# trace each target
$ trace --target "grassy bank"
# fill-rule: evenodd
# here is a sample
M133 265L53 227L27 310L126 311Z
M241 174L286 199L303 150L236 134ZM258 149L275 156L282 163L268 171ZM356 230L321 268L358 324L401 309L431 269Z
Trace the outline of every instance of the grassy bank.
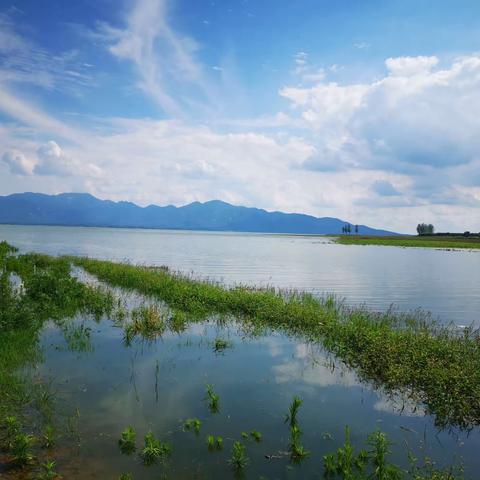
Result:
M41 470L41 459L46 457L45 445L47 437L50 445L54 442L52 432L65 430L63 425L57 425L57 419L54 413L54 398L48 391L48 386L36 380L27 372L42 360L42 352L39 345L39 337L46 320L59 321L72 316L79 312L98 316L112 308L112 297L98 289L94 289L79 282L70 275L70 265L67 261L35 254L16 256L16 250L5 242L0 242L0 428L0 449L6 453L7 470L21 468L28 463L35 473ZM21 279L21 285L14 289L10 277L13 272Z
M456 426L467 429L480 423L480 340L478 332L441 327L422 315L404 316L391 313L376 314L363 309L347 309L333 298L318 299L306 294L281 294L272 290L260 290L244 287L227 289L215 284L198 281L161 269L156 269L82 258L71 258L74 262L107 283L136 291L163 300L171 307L188 312L195 318L214 313L233 315L257 329L275 329L313 341L321 342L331 352L355 370L362 379L373 383L388 393L401 393L413 400L423 403L428 413L434 415L438 426Z
M336 243L347 245L380 245L389 246L412 247L434 248L441 249L480 249L480 237L446 236L382 236L342 235L334 238Z

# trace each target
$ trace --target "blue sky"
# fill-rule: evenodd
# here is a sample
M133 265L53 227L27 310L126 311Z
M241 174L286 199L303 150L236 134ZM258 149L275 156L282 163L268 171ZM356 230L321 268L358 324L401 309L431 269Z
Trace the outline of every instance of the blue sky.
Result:
M480 3L476 1L431 1L215 0L152 0L0 1L0 195L24 190L46 192L87 191L102 198L133 201L140 204L181 204L218 198L232 203L286 211L299 211L408 232L419 222L432 222L441 230L480 230L480 47Z

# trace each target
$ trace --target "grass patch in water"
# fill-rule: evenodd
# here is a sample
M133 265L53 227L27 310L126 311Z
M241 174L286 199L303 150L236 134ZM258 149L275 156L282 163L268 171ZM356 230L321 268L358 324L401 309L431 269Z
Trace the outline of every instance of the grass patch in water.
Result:
M309 294L294 292L281 293L271 289L258 289L241 286L229 289L215 284L196 280L165 270L84 258L71 258L72 261L103 281L127 289L131 289L164 301L171 307L189 312L192 319L215 313L235 316L254 332L274 329L311 341L320 342L348 366L354 368L361 379L370 382L389 393L400 393L425 405L427 413L433 414L438 427L453 426L469 428L480 423L480 336L478 331L469 329L459 332L456 328L440 326L423 314L400 315L393 312L375 313L363 308L349 309L333 297L317 298Z
M475 236L466 237L464 236L452 236L454 235L444 236L437 235L429 236L374 236L352 235L344 235L333 238L336 243L347 245L374 245L389 246L412 247L434 248L443 249L480 249L480 236Z

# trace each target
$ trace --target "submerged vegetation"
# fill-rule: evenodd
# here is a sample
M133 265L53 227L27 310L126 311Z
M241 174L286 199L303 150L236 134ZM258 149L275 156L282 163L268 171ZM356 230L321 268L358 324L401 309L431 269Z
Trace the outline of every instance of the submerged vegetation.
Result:
M227 289L215 284L199 281L164 270L83 258L70 259L105 282L127 289L131 289L164 301L170 306L190 313L192 319L215 313L234 315L255 330L275 329L313 341L320 342L347 365L354 368L361 379L371 382L388 393L402 393L411 400L424 403L427 413L434 414L437 426L449 425L469 428L480 423L480 332L470 329L459 330L452 327L440 326L423 314L401 315L392 312L376 313L363 309L350 309L332 297L316 298L308 294L292 292L285 293L242 287Z
M403 235L405 236L377 236L355 235L343 235L334 238L336 243L347 245L379 245L388 246L411 247L418 247L444 249L480 249L480 236L470 236L437 235L415 236Z

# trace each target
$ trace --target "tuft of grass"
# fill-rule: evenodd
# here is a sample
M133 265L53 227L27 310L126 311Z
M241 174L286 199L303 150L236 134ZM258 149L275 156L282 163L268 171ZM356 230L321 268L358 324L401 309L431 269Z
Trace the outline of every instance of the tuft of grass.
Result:
M43 447L49 449L53 447L55 443L55 439L56 433L54 427L49 424L44 427L44 428L42 432L42 441Z
M289 449L291 458L296 461L299 461L308 456L309 452L305 449L301 443L302 432L298 425L298 421L297 417L299 409L303 402L304 401L295 395L289 407L289 411L285 418L285 423L289 423L290 429L290 438Z
M216 437L212 435L207 435L206 439L207 447L209 451L218 451L223 449L223 439L220 435Z
M155 305L148 305L132 310L131 315L131 321L124 326L124 337L125 343L130 344L134 338L138 335L147 340L152 340L164 334L167 327L167 319L164 313Z
M211 413L218 413L220 409L220 404L219 406L220 399L219 395L214 391L214 387L210 384L206 384L206 395L205 400L207 401L208 407Z
M48 461L42 464L41 463L42 472L38 478L38 480L54 480L62 477L55 471L56 463L55 461Z
M238 441L234 441L233 445L230 458L228 462L234 470L239 471L243 470L249 463L249 459L246 454L246 450L245 445Z
M136 432L134 428L129 426L124 429L118 442L121 452L128 455L132 454L136 449Z
M233 346L232 342L221 338L216 337L214 341L213 348L214 352L218 354L223 353L227 348L231 348Z
M201 422L198 418L193 418L195 419L187 419L184 423L184 429L186 430L190 430L194 431L197 436L200 432Z
M32 435L20 432L16 434L13 440L10 452L12 454L14 463L21 466L26 465L32 462L35 458L32 452L32 448L36 438Z
M167 443L162 442L154 436L152 432L148 432L144 437L145 445L141 453L141 457L145 465L149 466L154 464L158 461L164 461L170 456L171 452L171 446Z
M285 419L285 423L289 423L291 428L297 425L297 416L299 409L303 402L304 401L297 396L294 396L292 402L289 407L289 412L286 414Z

